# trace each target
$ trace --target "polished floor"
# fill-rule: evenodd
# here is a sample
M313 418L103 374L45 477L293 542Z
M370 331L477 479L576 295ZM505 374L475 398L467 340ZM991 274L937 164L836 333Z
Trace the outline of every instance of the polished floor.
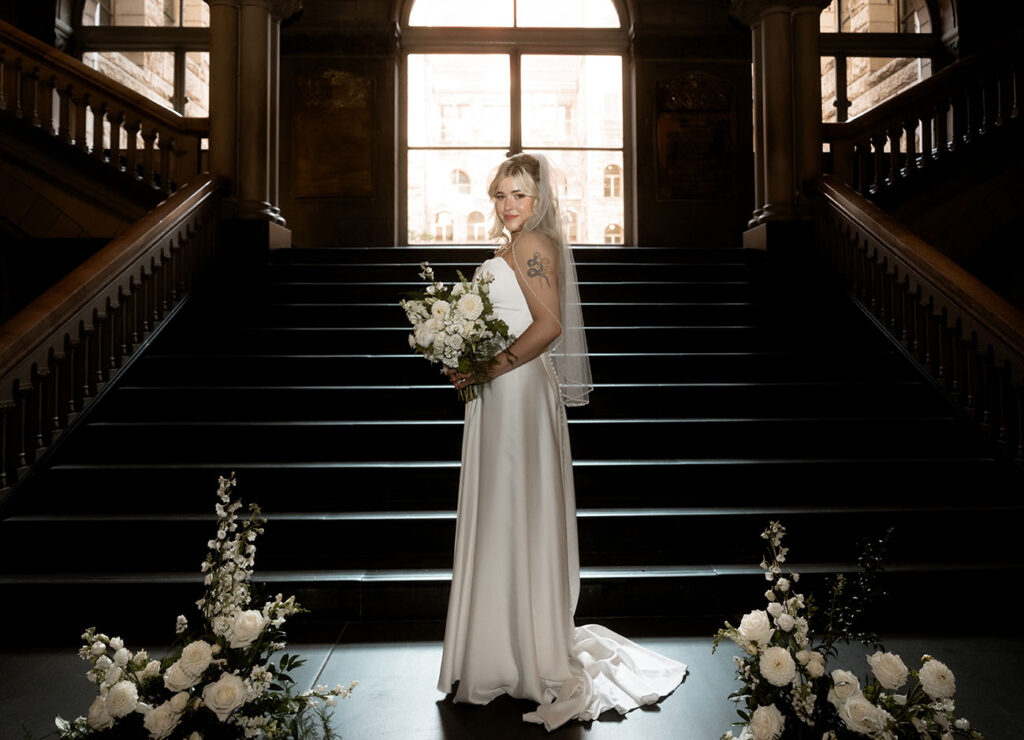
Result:
M453 704L435 690L443 626L437 622L328 625L303 629L304 637L289 644L289 651L301 653L308 661L295 676L301 684L361 682L352 696L339 705L334 721L344 740L503 740L507 738L587 738L591 740L715 740L736 718L734 707L726 698L735 688L731 645L711 655L712 639L676 623L647 620L607 624L643 644L689 665L689 673L683 685L658 705L618 717L612 713L605 721L568 725L548 735L540 726L524 724L519 715L533 708L529 703L499 698L486 707ZM887 648L901 654L909 665L927 651L947 663L957 676L957 713L968 718L990 740L1013 740L1023 737L1017 712L1024 689L1024 641L1023 637L892 635L884 639ZM0 740L22 738L26 729L37 739L52 732L54 714L72 717L86 710L93 697L93 685L84 680L84 665L72 648L19 648L9 634L0 653ZM863 649L847 648L829 667L846 667L864 675Z

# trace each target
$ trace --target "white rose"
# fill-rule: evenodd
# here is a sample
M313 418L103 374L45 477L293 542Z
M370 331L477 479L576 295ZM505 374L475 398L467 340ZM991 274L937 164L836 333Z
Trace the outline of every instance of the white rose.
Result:
M443 330L445 325L443 319L433 318L429 318L426 324L431 330L435 332L439 332Z
M110 658L105 655L102 655L96 660L95 665L96 668L103 671L107 671L113 664L113 662Z
M825 673L825 666L823 657L818 653L812 653L812 657L805 666L807 673L814 678L819 678Z
M135 710L138 703L138 695L137 688L133 682L123 679L112 686L106 696L106 711L113 717L123 717Z
M451 309L450 305L447 301L439 300L433 303L431 307L431 315L435 318L443 320Z
M770 621L766 612L762 610L755 610L743 616L739 625L738 630L739 635L745 640L757 643L762 646L767 645L774 633Z
M871 734L876 733L884 729L888 718L888 713L874 705L863 696L857 695L846 700L838 710L839 715L847 726L852 730L861 734Z
M445 340L447 345L453 350L458 351L462 349L463 345L463 340L460 336L456 335L448 335Z
M91 705L88 711L87 721L90 728L97 730L101 730L109 728L113 725L114 719L109 713L106 707L105 697L98 696Z
M198 640L188 644L183 648L181 656L177 662L185 672L194 676L198 676L204 672L209 666L212 659L212 649L210 644L203 640Z
M131 658L131 654L126 648L122 647L115 652L114 659L115 664L122 667L126 665Z
M143 721L144 728L149 731L150 737L159 740L169 737L181 720L181 713L173 709L169 701L158 706L145 714Z
M260 636L266 624L266 620L260 612L256 610L239 611L234 617L228 637L230 648L246 648Z
M749 727L754 740L775 740L780 737L784 729L785 719L779 710L773 704L768 706L759 706L751 716Z
M202 694L204 704L215 713L220 721L224 722L233 711L244 703L246 694L243 680L239 676L223 672L219 680L204 687Z
M179 661L177 661L166 670L163 677L165 687L171 691L179 692L194 686L200 679L202 674L193 674L183 669Z
M776 597L773 590L767 590L764 595L767 601L772 602L776 601Z
M203 740L202 735L198 732L194 732L189 736L188 740Z
M160 662L155 660L148 662L142 670L134 672L137 680L137 681L141 682L158 675L160 671Z
M107 670L104 679L107 684L112 685L121 680L123 673L122 669L116 665L111 665Z
M762 676L772 685L781 687L791 683L796 676L796 664L788 650L781 647L769 647L762 653L759 663L759 668Z
M836 706L853 696L860 694L860 687L859 680L853 673L846 671L837 669L832 672L833 687L829 692L828 700Z
M784 578L779 578L777 582L776 587L782 592L787 592L790 587L790 583L788 579Z
M115 652L124 648L123 640L119 637L115 637L110 639L109 644L110 649L114 650Z
M795 625L794 617L787 613L781 613L776 619L776 624L778 628L785 632L791 631Z
M450 293L451 297L456 297L465 294L465 288L461 282L454 284Z
M171 708L176 712L182 712L186 707L189 698L189 694L185 692L179 692L172 697L169 701Z
M460 316L469 321L475 321L481 314L483 310L483 302L480 296L472 293L462 295L457 304L457 310Z
M884 689L891 690L898 689L906 683L908 676L908 669L899 656L890 652L884 653L878 651L866 657L866 659L874 675Z
M92 645L90 650L91 654L96 656L103 655L106 650L106 645L100 641L95 641Z
M970 731L970 722L965 718L960 718L955 721L954 726L958 729L966 731Z
M767 608L767 612L771 617L776 618L784 612L785 608L783 604L779 602L774 602L769 604Z
M952 697L955 693L955 678L951 670L944 664L937 660L933 659L926 662L919 671L919 679L923 689L933 699L940 699Z

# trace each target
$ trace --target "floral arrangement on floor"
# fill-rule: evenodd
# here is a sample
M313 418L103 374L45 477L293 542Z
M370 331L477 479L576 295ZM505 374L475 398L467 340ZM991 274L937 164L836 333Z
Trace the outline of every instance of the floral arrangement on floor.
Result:
M495 316L489 296L489 286L494 278L487 273L472 281L467 281L461 272L457 272L459 280L448 286L436 280L434 273L428 262L422 262L419 277L429 282L428 287L399 302L414 330L409 336L409 346L433 363L442 363L442 373L453 369L463 373L472 372L480 377L486 377L495 357L510 345L513 339L505 322ZM475 384L458 390L459 398L465 402L476 398L479 388Z
M256 540L266 521L256 505L250 505L248 519L238 516L243 504L232 499L235 478L219 478L216 537L208 542L209 552L200 570L205 574L205 595L197 601L199 621L194 627L184 615L177 616L177 640L171 654L162 660L150 659L145 650L132 653L119 637L110 637L91 628L85 631L80 656L91 665L85 676L100 690L85 716L69 721L57 716L56 724L60 738L185 738L189 740L214 740L222 738L332 738L330 707L349 695L358 682L296 693L290 672L304 663L295 655L284 654L275 664L270 657L285 648L283 625L288 616L304 611L292 596L284 600L280 593L259 608L251 608L251 588Z
M898 655L885 651L874 634L856 632L856 621L872 598L880 566L880 552L869 547L861 557L862 577L853 584L840 575L836 578L828 610L818 610L812 597L796 592L799 573L782 574L789 550L782 545L786 529L773 521L761 536L767 541L769 554L760 564L771 587L766 592L767 607L744 614L737 628L727 623L715 636L713 653L722 639L730 639L747 654L736 658L737 677L744 687L729 697L739 705L741 733L725 732L720 740L850 740L867 737L876 740L952 740L957 737L981 740L983 735L971 729L968 720L954 717L955 676L946 665L926 654L917 669L909 668ZM826 675L826 659L836 656L836 642L859 642L872 645L875 652L865 657L871 672L863 684L853 672L837 668Z

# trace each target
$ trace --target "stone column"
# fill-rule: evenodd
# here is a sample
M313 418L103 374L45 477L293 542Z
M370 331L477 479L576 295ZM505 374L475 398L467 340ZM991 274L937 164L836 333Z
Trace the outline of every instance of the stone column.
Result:
M269 201L276 222L283 226L285 222L279 207L279 136L280 104L280 49L281 17L278 13L280 4L276 2L271 16L270 39L270 108L269 131Z
M793 68L794 90L794 130L796 141L796 189L801 200L812 195L822 171L821 85L820 42L820 14L828 4L827 0L805 0L793 10Z
M211 172L226 177L233 183L237 183L238 75L238 27L239 13L238 0L208 0L210 7L211 39L210 58L210 139L209 160Z
M269 179L270 93L270 0L241 0L239 35L240 67L239 71L238 172L237 190L239 202L239 216L244 219L275 220L270 201Z
M790 7L782 4L775 4L761 10L764 64L761 86L763 106L763 130L765 181L764 205L758 222L790 220L795 216L793 101L792 52Z
M759 16L753 23L751 28L752 36L752 72L753 131L754 187L755 205L751 220L747 222L749 227L756 226L759 218L763 211L764 199L764 154L763 131L763 104L761 88L761 82L763 75L763 39L762 26Z

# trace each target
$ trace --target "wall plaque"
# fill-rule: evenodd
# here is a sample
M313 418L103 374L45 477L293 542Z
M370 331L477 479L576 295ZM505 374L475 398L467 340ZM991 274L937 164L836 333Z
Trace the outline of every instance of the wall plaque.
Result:
M295 78L293 127L294 177L294 190L296 198L337 197L366 197L373 193L372 153L374 146L373 113L373 80L345 71L328 69L315 74L297 74Z
M734 82L703 73L690 73L679 78L656 82L658 189L659 200L731 198L735 195L734 129L732 120L733 110Z

